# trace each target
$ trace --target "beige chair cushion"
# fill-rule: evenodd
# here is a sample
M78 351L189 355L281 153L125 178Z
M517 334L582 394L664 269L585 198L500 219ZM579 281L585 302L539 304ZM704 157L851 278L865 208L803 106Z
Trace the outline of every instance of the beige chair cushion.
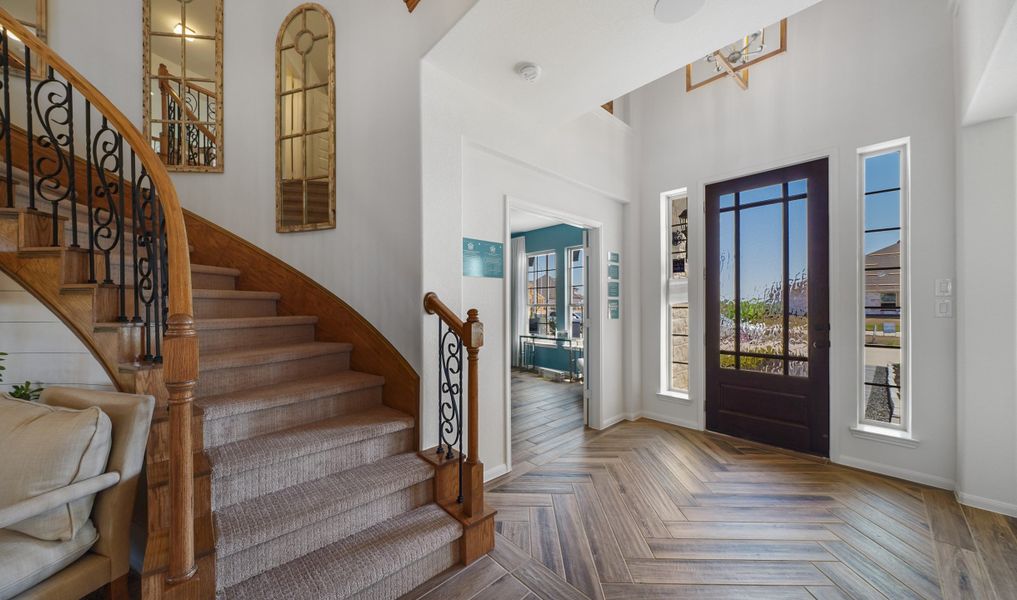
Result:
M98 539L98 532L88 519L79 530L77 535L71 541L44 541L5 529L0 529L0 600L7 600L43 581L72 563L86 553Z
M100 474L104 472L111 447L111 427L109 418L97 407L74 410L0 396L0 480L0 506L7 506ZM80 499L12 526L8 528L42 540L72 540L77 532L89 518L94 500L94 496Z

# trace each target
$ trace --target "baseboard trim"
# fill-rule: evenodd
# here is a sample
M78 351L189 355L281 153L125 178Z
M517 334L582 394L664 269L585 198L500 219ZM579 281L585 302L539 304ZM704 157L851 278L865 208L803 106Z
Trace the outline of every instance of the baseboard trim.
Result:
M643 412L636 414L634 420L640 418L645 418L698 431L702 430L701 426L697 422L693 422L671 416L658 413L643 411Z
M622 413L603 422L600 428L594 428L599 431L607 429L623 421L632 421L639 417L631 413Z
M955 484L954 480L922 472L885 465L849 456L830 458L833 463L855 468L917 483L947 490L955 490Z
M1006 515L1013 517L1017 517L1017 504L1004 502L982 497L957 490L955 493L959 503L976 508Z
M493 467L485 467L484 472L484 482L486 483L509 472L508 466L504 463Z

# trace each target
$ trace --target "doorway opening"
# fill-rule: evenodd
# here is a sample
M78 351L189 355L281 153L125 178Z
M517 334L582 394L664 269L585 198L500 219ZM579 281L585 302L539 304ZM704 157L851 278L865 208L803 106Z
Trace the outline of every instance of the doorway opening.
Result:
M572 220L510 207L508 214L510 241L509 313L508 338L511 346L509 428L512 467L516 468L571 441L578 443L588 422L589 383L591 362L588 358L590 274L594 259L590 251L590 228Z
M829 456L829 349L830 345L829 288L828 158L706 186L706 427L711 430L795 450Z

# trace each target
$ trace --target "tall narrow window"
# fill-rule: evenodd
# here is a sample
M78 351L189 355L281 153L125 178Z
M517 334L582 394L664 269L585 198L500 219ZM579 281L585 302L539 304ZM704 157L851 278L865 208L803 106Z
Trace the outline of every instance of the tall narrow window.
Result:
M554 252L532 254L528 256L528 294L529 316L529 331L531 335L544 336L555 336L558 325L556 302L557 271L556 256Z
M688 197L682 196L668 198L667 212L669 216L668 227L670 241L669 248L668 317L669 390L687 394L689 387L689 318L687 269L688 249Z
M570 338L580 341L583 337L583 330L585 303L585 255L583 247L572 247L565 250L568 261L568 279L567 284L569 319L568 333Z
M864 361L862 410L862 422L903 429L907 427L906 360L907 321L906 218L908 201L907 176L907 144L861 153L863 211L864 215L862 325Z

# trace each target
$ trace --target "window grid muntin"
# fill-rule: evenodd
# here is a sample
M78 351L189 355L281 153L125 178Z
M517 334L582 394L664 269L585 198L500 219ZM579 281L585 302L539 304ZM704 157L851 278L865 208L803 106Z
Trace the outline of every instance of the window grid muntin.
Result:
M585 282L585 248L580 246L567 247L565 251L566 261L566 284L565 288L567 295L566 303L567 307L568 329L568 337L583 340L583 328L585 324L586 287ZM581 316L578 335L573 335L572 326L572 320L573 314L578 312ZM573 303L576 289L580 290L582 303ZM579 263L573 261L574 252L579 252ZM575 282L575 270L579 270L579 283Z
M908 282L908 270L907 216L910 202L908 179L909 142L891 145L867 152L859 151L860 169L861 232L860 241L862 262L861 277L862 299L860 313L861 334L860 357L862 391L859 401L859 422L886 428L908 430L910 417L910 397L907 375L909 367L908 348L909 336L908 319L909 315ZM897 238L899 247L896 266L867 267L866 235L873 233L885 233L899 231ZM896 317L899 342L897 346L870 344L868 327L869 311L877 309L898 311ZM898 354L897 383L893 383L889 371L887 377L888 383L869 382L867 372L868 363L866 349L896 350ZM869 198L897 192L897 227L867 227L867 202ZM869 159L897 154L898 185L867 191ZM868 274L875 272L897 272L896 301L891 307L882 303L878 307L868 302L869 289ZM895 403L893 416L898 418L899 422L878 420L867 418L868 394L869 389L883 389L890 396L896 391L899 407ZM886 315L878 315L874 318L894 320ZM873 254L883 248L873 249Z
M809 357L794 355L789 352L790 319L789 228L789 208L791 203L798 200L808 200L808 191L798 194L789 194L790 183L796 183L803 179L796 179L792 181L785 181L768 187L781 186L781 196L758 201L741 202L742 189L723 196L733 196L733 202L731 206L717 208L719 213L733 213L733 245L735 256L733 261L734 279L734 351L718 350L722 368L728 368L739 371L743 370L741 358L769 359L782 361L782 376L799 376L791 372L791 363L809 363ZM741 214L743 210L767 206L782 204L782 278L782 297L783 311L782 352L778 354L767 354L741 351L741 305L742 301L741 286ZM729 365L723 360L724 356L731 357L733 362Z
M556 254L553 250L549 252L537 252L528 254L527 275L527 295L529 324L528 329L531 335L546 336L550 334L548 325L550 321L550 315L554 315L557 330L557 267ZM537 330L533 331L534 315L539 316L536 322ZM541 269L541 259L545 260ZM542 276L544 284L540 285Z

